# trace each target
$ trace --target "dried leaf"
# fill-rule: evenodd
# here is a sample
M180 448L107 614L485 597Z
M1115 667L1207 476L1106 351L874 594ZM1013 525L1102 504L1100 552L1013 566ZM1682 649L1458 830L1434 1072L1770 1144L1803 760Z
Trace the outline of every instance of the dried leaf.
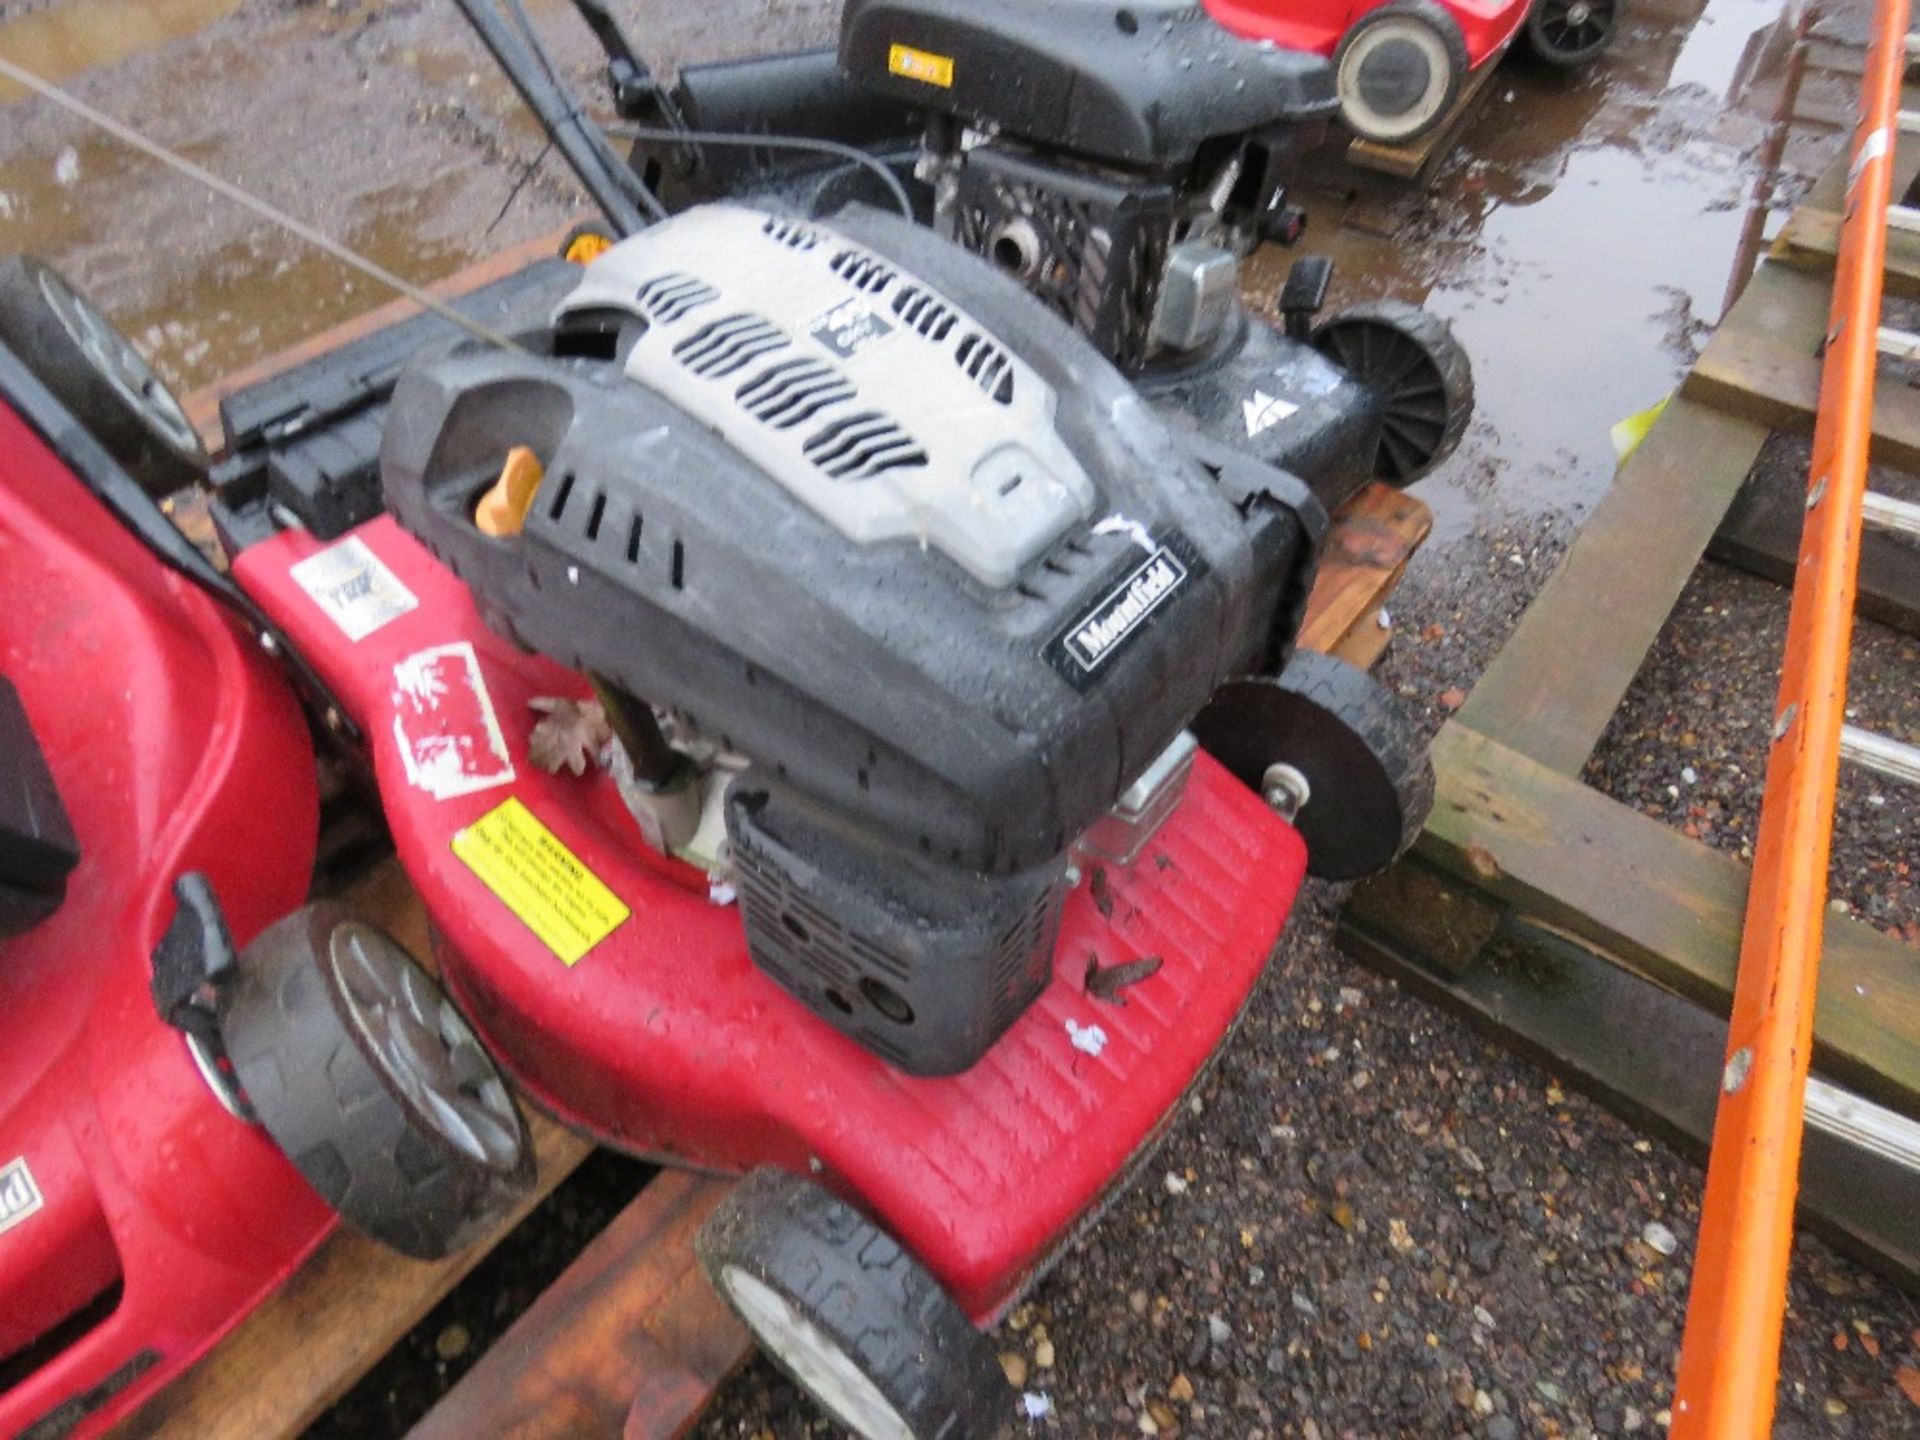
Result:
M529 701L530 708L543 713L529 737L529 757L533 764L548 773L557 774L563 769L579 777L597 763L601 752L611 741L612 733L603 708L597 699L578 701L562 697L536 697Z
M1097 909L1103 918L1111 919L1114 911L1114 902L1107 874L1103 866L1096 865L1092 868L1090 876L1090 892Z
M1083 986L1090 997L1121 1005L1126 1003L1120 992L1127 987L1148 979L1163 967L1163 958L1156 955L1143 957L1137 960L1114 966L1103 966L1097 955L1090 954Z

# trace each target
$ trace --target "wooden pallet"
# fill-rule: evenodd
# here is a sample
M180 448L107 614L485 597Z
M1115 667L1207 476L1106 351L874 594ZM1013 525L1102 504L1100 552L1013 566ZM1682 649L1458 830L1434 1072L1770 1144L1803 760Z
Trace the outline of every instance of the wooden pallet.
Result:
M411 1432L422 1440L542 1440L620 1434L627 1440L671 1440L691 1427L721 1381L749 1352L748 1337L707 1285L692 1256L692 1236L728 1188L726 1180L662 1172L606 1228ZM114 1433L123 1440L251 1440L296 1434L315 1421L413 1327L541 1200L591 1153L592 1144L529 1110L540 1158L536 1195L494 1235L449 1260L411 1262L344 1228L330 1237L289 1283L241 1322L204 1360ZM1433 524L1427 505L1382 484L1362 490L1338 511L1309 602L1300 643L1371 666L1392 635L1384 603ZM416 307L401 300L332 329L187 398L188 415L212 445L220 440L218 406L221 397L411 314ZM347 898L424 959L429 957L424 911L397 864L388 862ZM437 297L457 296L554 252L558 237L541 237L430 287ZM190 532L205 532L204 515L189 507L175 517Z
M1467 1014L1598 1095L1704 1154L1709 1137L1748 884L1747 866L1588 788L1578 778L1774 427L1809 425L1832 281L1815 263L1822 205L1845 184L1843 155L1727 316L1679 393L1617 477L1558 570L1435 746L1438 803L1412 854L1390 873L1357 887L1341 924L1342 946ZM1828 1079L1909 1118L1920 1118L1920 959L1911 947L1837 913L1828 920L1813 1064ZM1803 1176L1802 1215L1836 1242L1903 1282L1920 1284L1920 1176L1814 1131ZM1920 400L1890 393L1876 413L1875 457L1909 466L1920 460Z

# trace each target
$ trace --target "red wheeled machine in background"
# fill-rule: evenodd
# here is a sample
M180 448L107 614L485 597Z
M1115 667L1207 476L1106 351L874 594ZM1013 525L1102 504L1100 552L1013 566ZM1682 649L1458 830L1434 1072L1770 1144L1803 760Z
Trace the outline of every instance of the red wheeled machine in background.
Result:
M183 540L133 477L164 490L204 468L198 442L170 395L106 321L46 267L19 258L0 265L0 1041L0 1433L45 1439L98 1433L177 1375L304 1260L342 1213L412 1255L440 1255L495 1219L532 1180L527 1136L495 1071L428 978L395 948L329 906L304 906L314 879L320 801L307 716L268 648L278 632Z
M1530 53L1546 64L1571 70L1595 60L1612 42L1624 14L1624 0L1374 0L1356 5L1345 0L1202 0L1210 15L1235 35L1333 58L1342 120L1361 138L1389 145L1412 143L1447 119L1474 72L1495 62L1523 29Z

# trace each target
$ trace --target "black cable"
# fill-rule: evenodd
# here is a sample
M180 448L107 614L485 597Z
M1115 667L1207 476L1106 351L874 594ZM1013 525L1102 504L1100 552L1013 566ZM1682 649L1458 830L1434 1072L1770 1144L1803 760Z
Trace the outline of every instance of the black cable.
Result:
M591 118L576 102L570 88L561 80L558 69L535 28L521 0L505 0L506 7L533 58L543 71L554 93L558 95L567 108L568 117L580 130L590 146L598 151L607 151ZM604 157L612 172L610 177L622 192L654 220L667 219L667 211L656 195L616 156L606 152Z
M910 221L916 219L910 197L897 176L875 156L857 147L830 140L790 135L741 132L700 131L678 127L652 127L623 123L605 126L607 133L623 138L684 143L694 145L724 145L812 151L848 160L864 167L880 179L903 216Z

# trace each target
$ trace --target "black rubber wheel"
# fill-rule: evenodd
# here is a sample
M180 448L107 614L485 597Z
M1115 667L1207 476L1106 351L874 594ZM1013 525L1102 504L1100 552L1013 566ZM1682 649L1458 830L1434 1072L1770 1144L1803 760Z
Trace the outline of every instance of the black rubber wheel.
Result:
M1290 766L1306 782L1308 794L1293 820L1307 845L1309 874L1332 880L1357 879L1385 868L1413 842L1433 805L1434 778L1425 743L1391 696L1367 673L1325 654L1297 651L1279 677L1245 677L1222 686L1191 728L1203 747L1251 789L1267 792L1275 766Z
M1352 131L1364 139L1387 145L1408 144L1431 132L1451 114L1471 66L1459 22L1434 0L1395 0L1360 17L1343 36L1333 58L1342 118Z
M1534 0L1524 26L1530 52L1541 62L1558 68L1573 69L1589 63L1611 45L1623 16L1623 0Z
M882 1230L816 1184L777 1170L762 1169L738 1185L705 1224L696 1241L697 1254L717 1290L744 1322L771 1360L838 1422L865 1440L996 1440L1010 1433L1015 1404L992 1348L930 1274Z
M182 406L131 343L54 269L30 255L0 259L0 339L120 465L150 494L160 498L203 479L208 465L206 453Z
M1355 306L1324 319L1312 332L1311 344L1382 398L1382 427L1372 469L1373 477L1398 487L1413 483L1452 453L1463 436L1473 410L1474 396L1471 365L1446 322L1422 308L1384 299Z
M436 982L391 937L324 901L295 912L261 933L241 954L237 977L220 992L221 1037L251 1111L315 1189L352 1225L406 1255L429 1259L450 1254L494 1225L533 1188L534 1160L530 1133L499 1071Z

